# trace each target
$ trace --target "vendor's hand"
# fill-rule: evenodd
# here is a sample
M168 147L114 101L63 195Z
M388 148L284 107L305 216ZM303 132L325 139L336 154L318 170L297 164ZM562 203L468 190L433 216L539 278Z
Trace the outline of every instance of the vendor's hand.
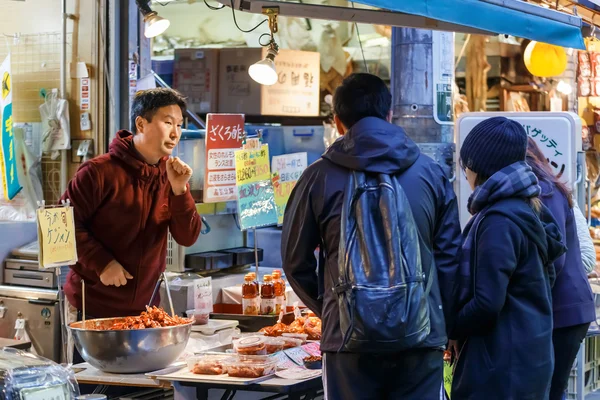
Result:
M113 260L106 266L100 275L100 280L105 286L109 286L113 285L117 287L123 286L127 284L127 280L134 278L124 269L120 263L115 260Z
M168 179L171 185L173 193L176 195L180 195L185 193L187 184L193 174L193 170L185 163L177 157L167 159L167 173Z

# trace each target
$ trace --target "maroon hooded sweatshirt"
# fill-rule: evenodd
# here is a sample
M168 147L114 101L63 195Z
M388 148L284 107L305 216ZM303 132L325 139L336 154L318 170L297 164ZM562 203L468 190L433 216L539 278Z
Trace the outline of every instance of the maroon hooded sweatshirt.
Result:
M169 230L177 243L189 247L197 241L201 227L201 219L196 210L194 201L188 189L184 195L174 196L167 177L165 160L161 160L158 165L148 165L133 146L133 135L127 131L120 131L110 145L108 154L101 155L83 164L71 181L62 199L69 199L74 209L78 262L69 272L64 289L69 303L78 309L82 310L81 291L81 280L85 280L86 292L86 314L100 318L136 315L144 310L149 301L160 275L166 268L167 234ZM102 284L99 277L102 271L113 259L119 262L133 277L124 287L106 286Z

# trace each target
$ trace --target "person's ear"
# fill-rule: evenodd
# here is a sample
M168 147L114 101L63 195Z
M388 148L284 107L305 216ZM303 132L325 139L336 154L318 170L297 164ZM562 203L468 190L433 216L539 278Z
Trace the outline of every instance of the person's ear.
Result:
M140 116L139 116L135 118L136 133L143 133L144 131L145 126L147 123L146 119Z
M347 129L340 119L337 115L334 115L334 122L336 126L338 133L343 136L344 135L346 134L347 130Z

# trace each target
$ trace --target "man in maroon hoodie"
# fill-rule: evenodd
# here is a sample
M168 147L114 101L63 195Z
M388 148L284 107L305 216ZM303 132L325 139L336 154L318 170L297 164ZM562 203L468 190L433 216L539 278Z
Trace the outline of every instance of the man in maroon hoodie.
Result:
M69 272L64 289L69 303L78 310L82 311L81 280L85 282L86 315L97 318L138 315L149 302L154 288L166 266L167 232L171 233L176 242L184 246L192 246L197 239L201 228L201 222L187 184L192 174L192 169L177 157L169 158L180 138L185 102L181 94L169 89L152 89L136 93L131 112L133 132L119 131L109 147L109 153L101 155L83 164L70 183L62 199L69 199L74 208L78 261Z

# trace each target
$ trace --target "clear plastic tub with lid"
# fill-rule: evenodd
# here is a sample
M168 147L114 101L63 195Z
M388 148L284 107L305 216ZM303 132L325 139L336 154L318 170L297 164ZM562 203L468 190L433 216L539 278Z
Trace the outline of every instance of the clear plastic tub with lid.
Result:
M254 336L250 336L238 340L234 342L234 348L237 353L241 355L267 355L267 349L264 337Z
M263 339L265 342L267 353L268 354L273 354L284 349L286 343L282 338L270 337L266 337Z
M276 359L269 357L254 359L247 357L234 357L226 362L227 371L229 376L233 377L255 379L274 374L276 371L277 363Z
M210 375L222 375L227 373L227 364L232 358L232 356L224 354L223 355L213 354L205 354L192 357L187 360L187 363L189 371L195 374Z

